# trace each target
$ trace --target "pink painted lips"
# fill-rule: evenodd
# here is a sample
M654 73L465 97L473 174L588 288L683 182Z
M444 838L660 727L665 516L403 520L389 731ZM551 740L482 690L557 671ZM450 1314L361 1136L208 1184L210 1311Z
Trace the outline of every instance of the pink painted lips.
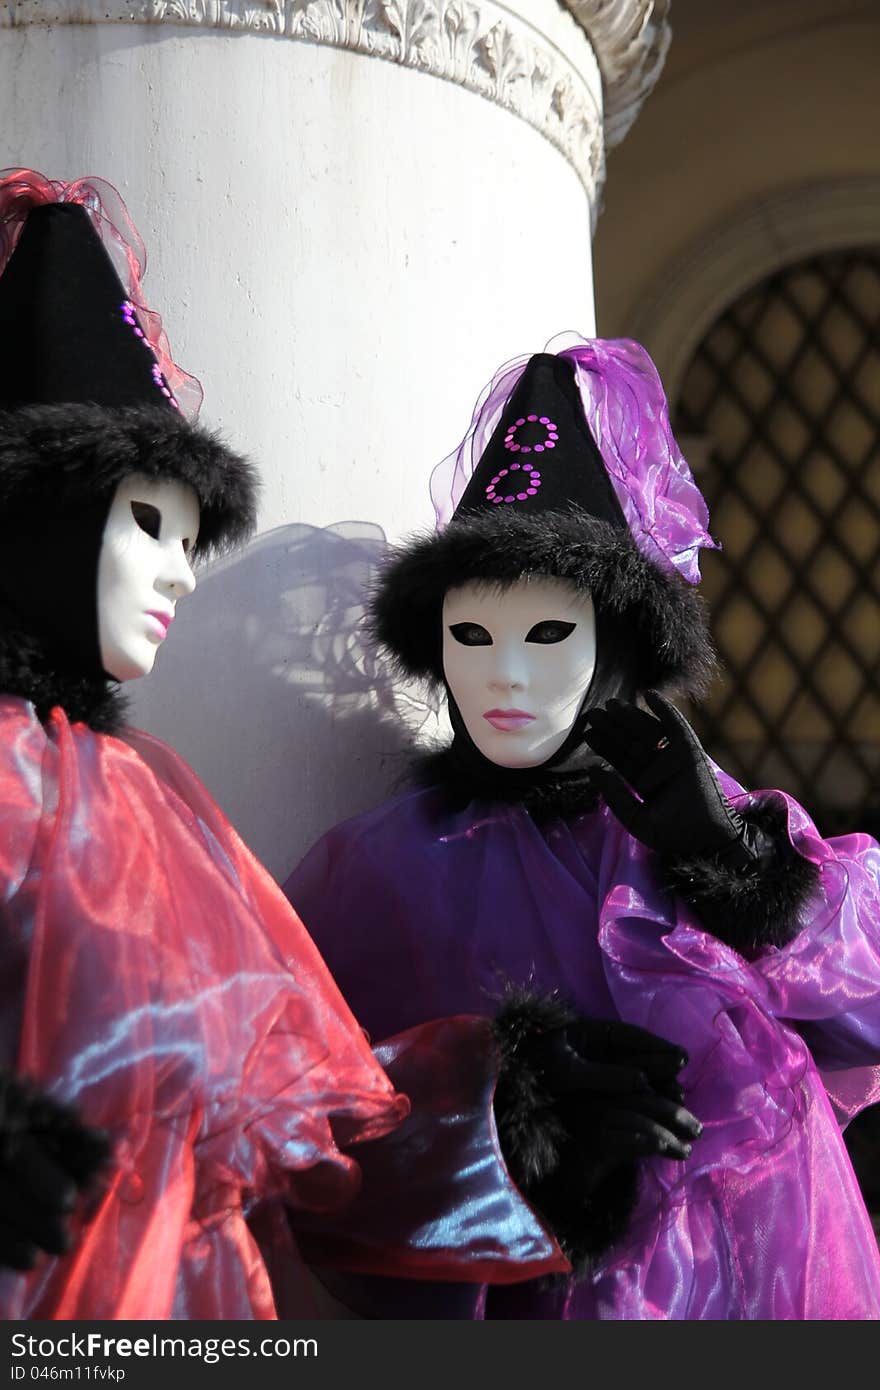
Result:
M518 709L490 709L484 713L483 717L496 729L503 732L514 732L523 728L534 720L535 716Z
M148 611L146 616L153 620L160 633L160 640L164 640L168 630L173 620L174 614L161 613L153 611Z

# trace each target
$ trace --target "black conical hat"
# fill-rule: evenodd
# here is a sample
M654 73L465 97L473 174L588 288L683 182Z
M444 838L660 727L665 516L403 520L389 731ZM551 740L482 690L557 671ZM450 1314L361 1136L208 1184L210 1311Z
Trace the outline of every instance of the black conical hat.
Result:
M561 356L542 353L531 356L507 403L456 509L456 518L511 509L524 516L577 509L617 526L627 526L598 448L587 423L572 364Z
M30 210L17 245L0 279L0 410L42 404L89 402L109 407L175 404L107 252L84 207L69 203L52 203Z
M73 203L55 202L29 207L17 244L0 278L0 631L15 631L22 651L35 642L54 672L65 672L77 681L103 681L97 607L97 580L106 519L117 484L129 474L176 480L194 488L200 507L199 549L205 551L244 540L255 522L256 480L251 466L208 432L184 418L137 319L135 308L85 207ZM17 673L15 690L31 698L28 678Z

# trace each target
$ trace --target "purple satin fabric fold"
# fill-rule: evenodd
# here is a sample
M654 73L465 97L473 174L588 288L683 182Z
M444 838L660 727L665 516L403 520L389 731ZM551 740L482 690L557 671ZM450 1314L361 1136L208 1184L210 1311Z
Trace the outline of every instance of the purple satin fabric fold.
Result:
M436 1289L427 1316L637 1319L872 1319L880 1316L880 1262L876 1240L843 1143L834 1105L844 1119L880 1096L880 847L865 835L824 842L800 807L787 799L791 839L797 850L821 866L821 888L805 912L803 929L791 944L748 961L704 931L691 909L663 889L653 857L604 809L569 822L557 821L539 830L524 810L473 803L464 813L447 813L438 792L414 792L333 829L313 850L284 885L357 1015L377 1039L430 1019L463 1012L491 1013L505 979L563 991L588 1015L634 1022L683 1045L691 1058L682 1076L687 1104L705 1126L689 1161L645 1160L640 1200L627 1237L583 1284L560 1281L555 1289L489 1287L462 1306L461 1291ZM377 1305L382 1316L406 1316L409 1294L388 1280ZM747 795L722 773L725 790L742 804L768 794Z

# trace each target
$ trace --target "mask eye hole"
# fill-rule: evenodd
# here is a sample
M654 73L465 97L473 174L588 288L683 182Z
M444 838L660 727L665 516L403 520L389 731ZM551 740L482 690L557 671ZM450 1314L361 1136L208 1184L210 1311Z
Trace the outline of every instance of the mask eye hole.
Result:
M450 625L449 630L454 639L462 645L467 646L487 646L493 644L493 639L487 629L480 624L467 622L461 622Z
M138 527L155 540L159 540L161 523L161 514L158 508L151 504L132 500L130 504L132 515Z
M577 624L560 620L543 620L532 627L528 633L525 640L534 643L548 645L563 642L575 629Z

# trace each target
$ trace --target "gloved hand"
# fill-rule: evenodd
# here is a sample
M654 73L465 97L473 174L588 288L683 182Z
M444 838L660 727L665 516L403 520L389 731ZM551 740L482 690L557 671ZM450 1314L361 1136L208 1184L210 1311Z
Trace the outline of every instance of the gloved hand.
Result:
M54 1255L63 1254L69 1247L68 1219L75 1206L78 1192L86 1189L110 1156L110 1142L106 1132L82 1124L74 1110L57 1102L29 1082L6 1070L0 1070L0 1264L20 1271L32 1268L39 1249Z
M684 1162L701 1131L700 1121L685 1108L678 1074L689 1060L681 1047L638 1027L621 1022L585 1019L559 999L512 988L494 1020L493 1029L500 1048L501 1062L495 1098L495 1115L502 1152L514 1180L546 1220L578 1274L625 1233L636 1201L641 1160L657 1155Z
M591 779L616 817L632 835L663 858L670 861L709 854L718 855L729 869L748 868L766 851L766 838L758 827L744 819L725 796L697 736L685 717L657 692L648 692L644 697L653 713L615 699L589 714L586 742L611 768L595 770Z
M682 1048L639 1027L622 1022L581 1019L534 1040L532 1059L557 1113L585 1156L590 1154L596 1183L617 1164L655 1155L684 1160L690 1156L692 1141L699 1137L703 1126L682 1104L684 1093L676 1077L689 1061Z

